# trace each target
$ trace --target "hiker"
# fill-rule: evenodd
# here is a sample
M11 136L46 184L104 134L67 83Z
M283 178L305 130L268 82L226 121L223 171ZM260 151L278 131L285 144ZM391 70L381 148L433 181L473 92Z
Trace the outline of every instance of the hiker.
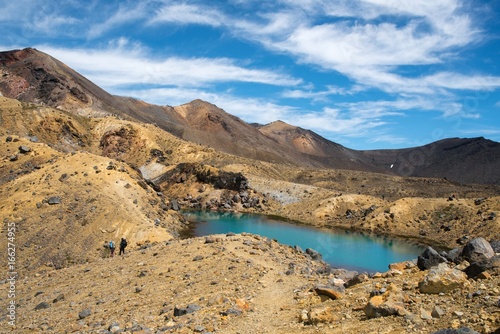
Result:
M111 240L109 241L110 257L113 257L114 255L115 247L115 243Z
M125 238L121 238L120 247L119 255L125 254L125 249L127 245L127 242Z

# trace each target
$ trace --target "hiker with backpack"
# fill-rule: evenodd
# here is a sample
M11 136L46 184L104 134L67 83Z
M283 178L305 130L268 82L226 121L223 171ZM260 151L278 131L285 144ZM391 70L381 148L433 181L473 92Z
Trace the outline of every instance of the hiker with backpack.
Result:
M115 244L111 239L109 242L109 246L108 244L110 251L110 257L113 257L114 255L115 248Z
M121 238L120 247L119 255L125 254L125 249L128 243L127 242L125 238Z

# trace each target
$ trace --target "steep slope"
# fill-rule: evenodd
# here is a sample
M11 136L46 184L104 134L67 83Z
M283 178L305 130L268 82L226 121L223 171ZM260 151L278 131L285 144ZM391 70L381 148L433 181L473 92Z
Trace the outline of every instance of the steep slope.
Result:
M365 157L357 151L349 149L339 144L332 142L309 130L304 129L286 123L282 121L277 121L258 127L260 132L278 142L281 146L286 147L292 151L297 152L308 159L316 162L316 165L323 166L327 168L344 169L350 169L362 171L383 172L382 168L378 168L369 162L364 161Z
M203 144L224 152L259 160L296 165L312 165L312 163L293 150L283 146L259 132L256 128L236 117L227 113L223 110L212 104L200 100L196 100L189 103L179 106L173 108L184 120L186 127L182 135L183 139Z
M5 136L3 133L0 137L2 144L0 150L0 181L0 197L2 201L0 207L0 216L4 224L14 224L16 228L15 242L22 251L18 252L17 260L25 272L46 266L61 268L74 263L81 263L99 258L104 250L102 245L111 239L117 241L124 236L134 245L171 239L182 224L182 218L176 213L163 210L159 199L146 185L138 173L125 164L112 159L87 153L65 154L57 151L42 143L35 143L16 136ZM5 259L2 259L2 266L6 269Z
M55 107L81 115L99 117L110 115L116 115L122 118L137 120L157 125L177 135L181 133L179 126L171 107L154 106L134 99L113 96L58 60L36 49L26 48L27 49L0 52L0 91L4 96L20 100L25 102L42 103L48 106Z

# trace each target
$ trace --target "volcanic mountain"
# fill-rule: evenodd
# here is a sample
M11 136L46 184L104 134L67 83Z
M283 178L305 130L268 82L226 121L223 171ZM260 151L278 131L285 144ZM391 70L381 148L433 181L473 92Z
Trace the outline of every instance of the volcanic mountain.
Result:
M333 168L382 173L394 175L442 178L461 183L479 183L500 184L500 177L497 172L500 167L500 144L483 138L463 139L458 138L446 139L423 146L396 150L383 150L361 151L353 150L328 140L311 131L278 121L265 125L251 125L210 103L198 100L179 106L158 106L128 97L113 96L61 62L44 53L32 48L0 52L0 92L5 96L27 102L40 103L86 116L114 115L121 118L154 124L180 138L213 148L219 151L248 158L300 167Z

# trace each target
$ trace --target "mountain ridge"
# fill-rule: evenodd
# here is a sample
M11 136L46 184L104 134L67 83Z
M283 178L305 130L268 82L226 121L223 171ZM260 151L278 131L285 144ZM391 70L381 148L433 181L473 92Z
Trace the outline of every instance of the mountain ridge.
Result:
M248 158L300 167L346 169L405 176L442 178L461 183L500 184L500 177L496 177L494 171L500 169L500 144L480 137L473 140L469 138L454 138L444 139L418 147L383 150L353 150L325 138L312 131L288 124L280 120L263 125L248 123L213 104L198 99L179 106L159 106L129 97L114 96L94 84L86 78L51 56L32 48L0 52L0 63L2 74L0 81L0 92L5 96L27 102L42 103L53 107L60 108L82 115L92 117L110 115L156 125L180 138L210 147L223 152Z

